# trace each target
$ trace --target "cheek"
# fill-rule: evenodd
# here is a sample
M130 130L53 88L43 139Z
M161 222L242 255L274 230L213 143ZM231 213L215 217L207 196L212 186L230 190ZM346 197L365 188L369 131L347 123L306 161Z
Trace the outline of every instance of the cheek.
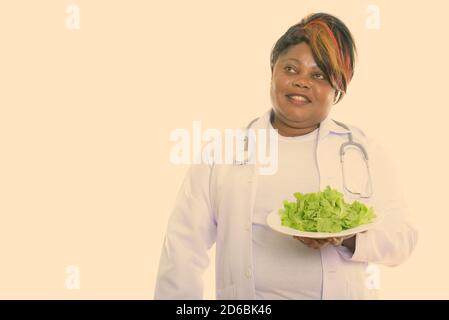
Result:
M316 87L315 90L315 96L320 103L325 104L330 104L333 102L335 94L335 90L332 88L327 86L325 87Z
M282 96L285 93L288 86L289 85L287 80L280 78L276 79L272 82L272 94L278 97Z
M272 99L274 99L278 100L280 96L280 95L283 91L283 87L282 83L275 79L271 83L271 87L270 92Z

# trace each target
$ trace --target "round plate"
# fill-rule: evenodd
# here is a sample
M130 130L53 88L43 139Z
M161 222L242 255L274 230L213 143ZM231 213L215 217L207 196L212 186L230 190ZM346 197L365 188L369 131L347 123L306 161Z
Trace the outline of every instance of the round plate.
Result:
M324 239L322 238L340 237L347 236L362 232L368 230L380 222L377 216L371 223L361 225L357 227L349 229L344 230L340 232L335 233L323 232L310 232L302 231L281 225L281 221L279 211L281 209L276 209L270 213L267 217L267 223L269 227L276 231L289 235L302 237L313 238L317 238Z

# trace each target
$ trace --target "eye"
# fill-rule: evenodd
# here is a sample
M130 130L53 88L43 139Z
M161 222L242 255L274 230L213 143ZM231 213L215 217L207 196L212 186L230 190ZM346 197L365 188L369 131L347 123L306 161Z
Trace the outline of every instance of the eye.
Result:
M283 69L285 70L289 73L292 73L291 70L294 72L296 72L296 70L291 66L287 66Z
M316 73L315 75L314 73L314 78L320 80L324 80L325 78L325 76L324 75L320 73Z

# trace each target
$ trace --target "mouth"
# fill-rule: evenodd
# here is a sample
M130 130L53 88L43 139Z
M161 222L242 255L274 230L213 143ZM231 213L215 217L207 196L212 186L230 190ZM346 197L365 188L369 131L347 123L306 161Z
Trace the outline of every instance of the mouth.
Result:
M307 96L300 94L290 94L286 95L287 99L293 104L295 105L302 106L311 103L311 101Z

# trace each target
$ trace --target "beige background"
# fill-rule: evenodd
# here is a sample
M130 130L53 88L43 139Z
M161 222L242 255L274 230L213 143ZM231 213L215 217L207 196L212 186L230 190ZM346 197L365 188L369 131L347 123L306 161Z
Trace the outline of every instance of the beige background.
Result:
M382 268L381 285L383 298L449 298L449 261L446 242L449 222L447 186L448 179L447 120L449 113L447 100L448 48L445 44L447 12L446 1L205 1L138 1L74 0L80 9L80 30L68 30L65 25L67 1L21 1L0 1L0 147L0 298L123 298L152 299L164 230L177 192L187 167L171 165L168 158L170 148L169 133L176 128L191 128L193 120L202 120L204 128L230 128L242 126L269 108L269 53L274 43L288 28L310 12L325 11L339 16L354 34L359 51L359 62L347 97L331 112L335 119L358 125L380 141L394 155L406 198L420 232L419 246L410 260L398 268ZM381 30L367 29L367 8L372 3L380 8ZM66 289L66 266L76 265L80 271L80 289ZM205 298L214 298L214 272L211 268L205 275Z

